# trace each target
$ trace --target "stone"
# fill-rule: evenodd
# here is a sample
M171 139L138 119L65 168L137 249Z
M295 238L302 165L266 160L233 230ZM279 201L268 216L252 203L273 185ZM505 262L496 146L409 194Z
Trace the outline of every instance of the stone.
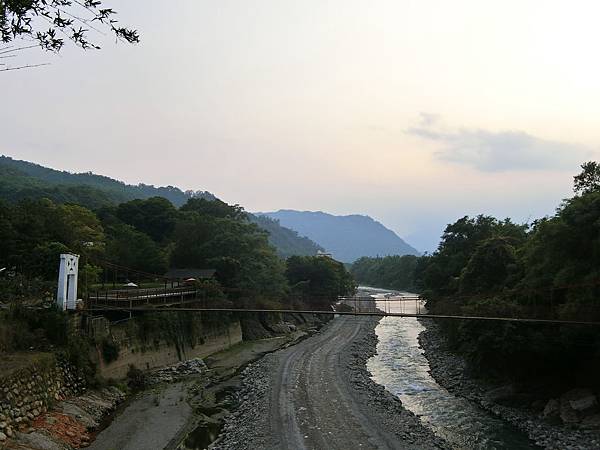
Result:
M2 432L0 432L0 442L6 441L7 437L7 435Z
M545 419L552 419L559 418L560 414L560 401L556 399L550 399L546 404L543 411L542 416Z
M581 412L591 409L598 405L597 399L591 390L587 389L573 389L564 394L561 398L567 400L572 408L576 411Z
M564 424L575 424L579 422L579 417L576 410L572 408L569 401L564 398L561 398L560 403L560 418Z
M595 414L584 418L581 423L581 428L589 430L599 430L600 428L600 414Z

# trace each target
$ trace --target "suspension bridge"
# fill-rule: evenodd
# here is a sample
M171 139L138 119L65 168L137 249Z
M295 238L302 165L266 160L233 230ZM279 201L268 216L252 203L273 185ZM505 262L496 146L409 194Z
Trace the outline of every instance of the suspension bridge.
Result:
M93 289L86 288L87 294L82 311L93 315L109 312L123 311L128 313L171 312L258 313L341 315L434 319L445 320L468 320L542 324L600 325L598 320L572 320L557 318L550 314L540 314L537 306L524 317L492 315L488 316L453 314L429 314L425 307L427 299L415 294L400 293L377 296L342 296L335 299L330 309L315 309L282 307L278 308L262 308L255 305L253 293L234 288L218 287L214 285L204 285L197 283L188 283L106 262L102 262L105 267L105 280L108 273L107 268L113 270L112 289L106 281L102 282L103 288ZM125 281L132 275L161 283L162 287L141 288L134 284L133 288L117 288L117 280L124 278L117 275L117 271L125 272ZM288 296L282 305L294 304L307 305L315 302L319 297ZM410 305L410 312L403 306ZM233 295L233 301L226 298Z

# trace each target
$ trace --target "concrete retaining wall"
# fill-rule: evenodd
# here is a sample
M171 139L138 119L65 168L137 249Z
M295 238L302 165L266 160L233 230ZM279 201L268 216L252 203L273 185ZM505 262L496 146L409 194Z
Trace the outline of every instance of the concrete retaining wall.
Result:
M146 370L170 365L193 358L202 358L230 347L242 341L242 332L239 320L219 327L211 327L203 330L202 339L192 347L188 345L183 346L179 352L174 344L162 341L154 343L150 348L141 344L138 340L127 336L124 327L112 326L110 330L112 337L119 347L119 356L117 360L107 364L103 361L100 347L98 347L99 367L100 375L106 378L122 379L126 376L129 366L133 365L139 369Z

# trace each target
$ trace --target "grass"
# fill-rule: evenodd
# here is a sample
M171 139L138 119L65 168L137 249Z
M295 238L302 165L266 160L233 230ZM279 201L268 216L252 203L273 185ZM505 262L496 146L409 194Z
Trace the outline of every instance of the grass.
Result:
M0 378L5 378L22 369L30 366L34 364L49 362L53 357L52 353L36 352L19 352L15 353L6 353L0 354Z

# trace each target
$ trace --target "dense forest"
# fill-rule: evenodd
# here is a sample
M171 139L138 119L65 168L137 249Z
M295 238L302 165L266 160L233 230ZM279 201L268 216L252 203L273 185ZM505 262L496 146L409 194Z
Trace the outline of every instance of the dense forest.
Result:
M415 282L415 272L421 259L414 255L405 255L401 256L395 255L396 256L376 257L363 257L358 259L351 265L350 270L356 281L364 285L403 291L412 291L416 289Z
M29 162L17 160L0 155L0 198L10 203L26 200L46 198L58 204L72 203L94 210L118 205L122 203L138 199L148 199L154 197L161 197L167 199L176 207L182 207L189 199L198 198L216 200L215 196L207 191L183 191L173 186L159 187L144 184L130 185L108 177L91 173L72 173L52 169ZM322 248L307 238L301 237L295 232L282 226L278 222L246 213L250 220L269 233L269 242L276 248L279 255L284 258L293 255L314 255Z
M83 298L90 289L97 289L104 281L110 286L115 283L117 288L128 282L141 283L163 283L161 276L170 268L216 269L215 279L206 282L224 305L228 304L279 307L330 309L339 295L353 294L355 288L353 279L342 264L328 257L300 256L282 259L268 242L268 233L250 221L245 211L237 205L229 205L217 199L191 198L179 208L161 196L147 199L136 199L114 206L105 206L94 211L73 203L56 203L47 198L27 199L11 204L0 200L0 270L0 304L10 305L7 310L0 309L0 352L28 348L33 341L22 336L31 325L48 340L56 330L45 329L33 315L14 309L15 305L32 302L39 304L45 298L48 305L52 304L56 288L59 254L69 252L80 254L79 290ZM22 322L22 327L13 325Z
M531 224L517 224L508 219L500 220L489 216L463 217L446 227L437 250L414 261L398 258L360 259L351 270L359 282L399 289L414 289L424 296L431 313L478 316L521 317L577 321L600 321L598 298L600 291L600 166L592 162L582 165L583 171L575 177L575 196L564 200L553 215L535 221ZM474 321L442 321L443 328L453 348L463 354L473 363L472 369L488 376L511 377L524 380L552 375L554 382L595 385L600 377L600 335L595 327L588 325L565 325L497 323Z
M93 289L120 287L129 282L144 286L163 285L163 276L170 268L215 269L214 279L201 282L222 305L256 306L330 309L338 296L354 293L355 283L344 266L333 259L314 256L321 247L270 219L254 217L238 205L230 205L205 192L184 192L174 187L158 188L146 185L133 186L95 174L74 174L53 170L34 164L0 156L0 352L27 349L37 341L68 347L73 358L79 354L78 345L86 345L68 338L61 326L66 319L52 308L34 311L22 308L22 304L52 305L57 283L59 255L68 252L80 254L79 293L83 299Z
M48 198L58 203L73 202L92 209L111 204L116 204L135 199L145 199L157 196L164 197L176 206L181 206L190 198L198 197L209 199L215 199L214 195L205 191L182 191L174 186L158 187L144 184L130 185L108 177L91 173L73 173L51 169L30 162L17 160L0 155L0 198L13 202L25 199L38 198Z

